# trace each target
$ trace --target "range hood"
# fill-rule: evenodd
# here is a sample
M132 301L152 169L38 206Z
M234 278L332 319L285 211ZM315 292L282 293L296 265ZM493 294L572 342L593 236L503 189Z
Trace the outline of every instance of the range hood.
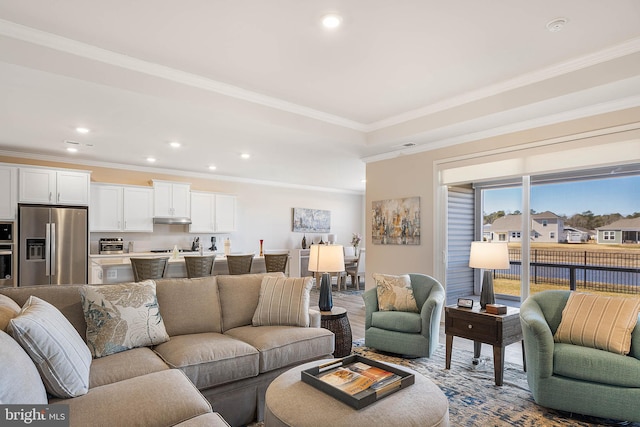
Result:
M155 225L156 224L168 224L172 225L175 224L184 225L188 225L192 223L190 218L184 217L154 217L153 221Z

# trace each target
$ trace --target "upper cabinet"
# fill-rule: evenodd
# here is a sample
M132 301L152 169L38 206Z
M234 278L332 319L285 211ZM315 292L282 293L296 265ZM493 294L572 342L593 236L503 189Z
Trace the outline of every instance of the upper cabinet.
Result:
M153 232L153 190L149 187L123 186L107 184L92 184L91 189L90 232Z
M44 169L46 168L19 168L19 203L51 204L72 205L89 205L90 180L90 172Z
M0 220L16 220L17 202L17 168L8 166L0 166Z
M153 180L154 200L154 217L173 217L190 218L190 184L171 182L167 181Z
M188 230L192 233L221 233L232 232L236 230L235 217L236 219L236 196L232 195L220 194L205 192L191 191L191 223Z

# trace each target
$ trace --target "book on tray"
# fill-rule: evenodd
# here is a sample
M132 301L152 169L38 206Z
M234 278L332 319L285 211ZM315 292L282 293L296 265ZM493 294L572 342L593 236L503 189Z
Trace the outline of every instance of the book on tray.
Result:
M401 377L398 375L375 366L371 366L361 362L354 363L340 367L334 370L319 376L320 380L333 386L350 395L354 395L363 391L370 389L370 390L379 391L400 381Z

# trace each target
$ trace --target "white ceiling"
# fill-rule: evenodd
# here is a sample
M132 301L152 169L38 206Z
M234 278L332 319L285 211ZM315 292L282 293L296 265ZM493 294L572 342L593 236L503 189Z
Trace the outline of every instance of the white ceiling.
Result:
M0 154L38 155L88 164L120 164L134 168L149 167L146 156L156 156L154 167L240 179L257 180L362 192L366 161L458 143L480 137L640 105L640 2L636 0L539 0L535 1L343 0L232 0L112 0L105 2L81 0L0 0ZM327 12L341 13L344 25L333 31L323 30L318 21ZM569 20L563 31L551 33L544 26L558 16ZM68 155L65 140L79 142L80 152ZM92 129L88 136L75 133L76 125ZM184 143L178 151L167 146L173 139ZM251 160L239 159L240 152L251 153ZM416 143L416 148L403 149L406 142ZM213 173L206 168L211 164L218 166Z

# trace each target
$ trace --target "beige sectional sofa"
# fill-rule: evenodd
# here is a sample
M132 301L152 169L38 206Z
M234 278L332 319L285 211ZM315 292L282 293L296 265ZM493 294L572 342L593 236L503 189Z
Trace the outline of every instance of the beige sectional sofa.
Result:
M153 347L141 347L119 352L91 360L88 392L82 396L65 399L49 398L49 403L66 403L70 408L71 426L100 425L196 426L243 425L263 418L265 389L273 379L292 366L314 360L330 357L334 349L334 336L330 331L320 328L320 313L309 311L309 327L279 325L273 322L266 326L254 326L264 276L285 277L280 272L234 276L217 276L195 279L165 279L156 281L157 303L169 340ZM81 296L82 285L0 288L0 294L6 295L22 307L33 295L55 306L84 338L87 330ZM25 386L26 379L16 372L27 371L20 366L4 366L14 374L0 377L0 389L11 390ZM19 396L13 396L14 403L20 402Z

